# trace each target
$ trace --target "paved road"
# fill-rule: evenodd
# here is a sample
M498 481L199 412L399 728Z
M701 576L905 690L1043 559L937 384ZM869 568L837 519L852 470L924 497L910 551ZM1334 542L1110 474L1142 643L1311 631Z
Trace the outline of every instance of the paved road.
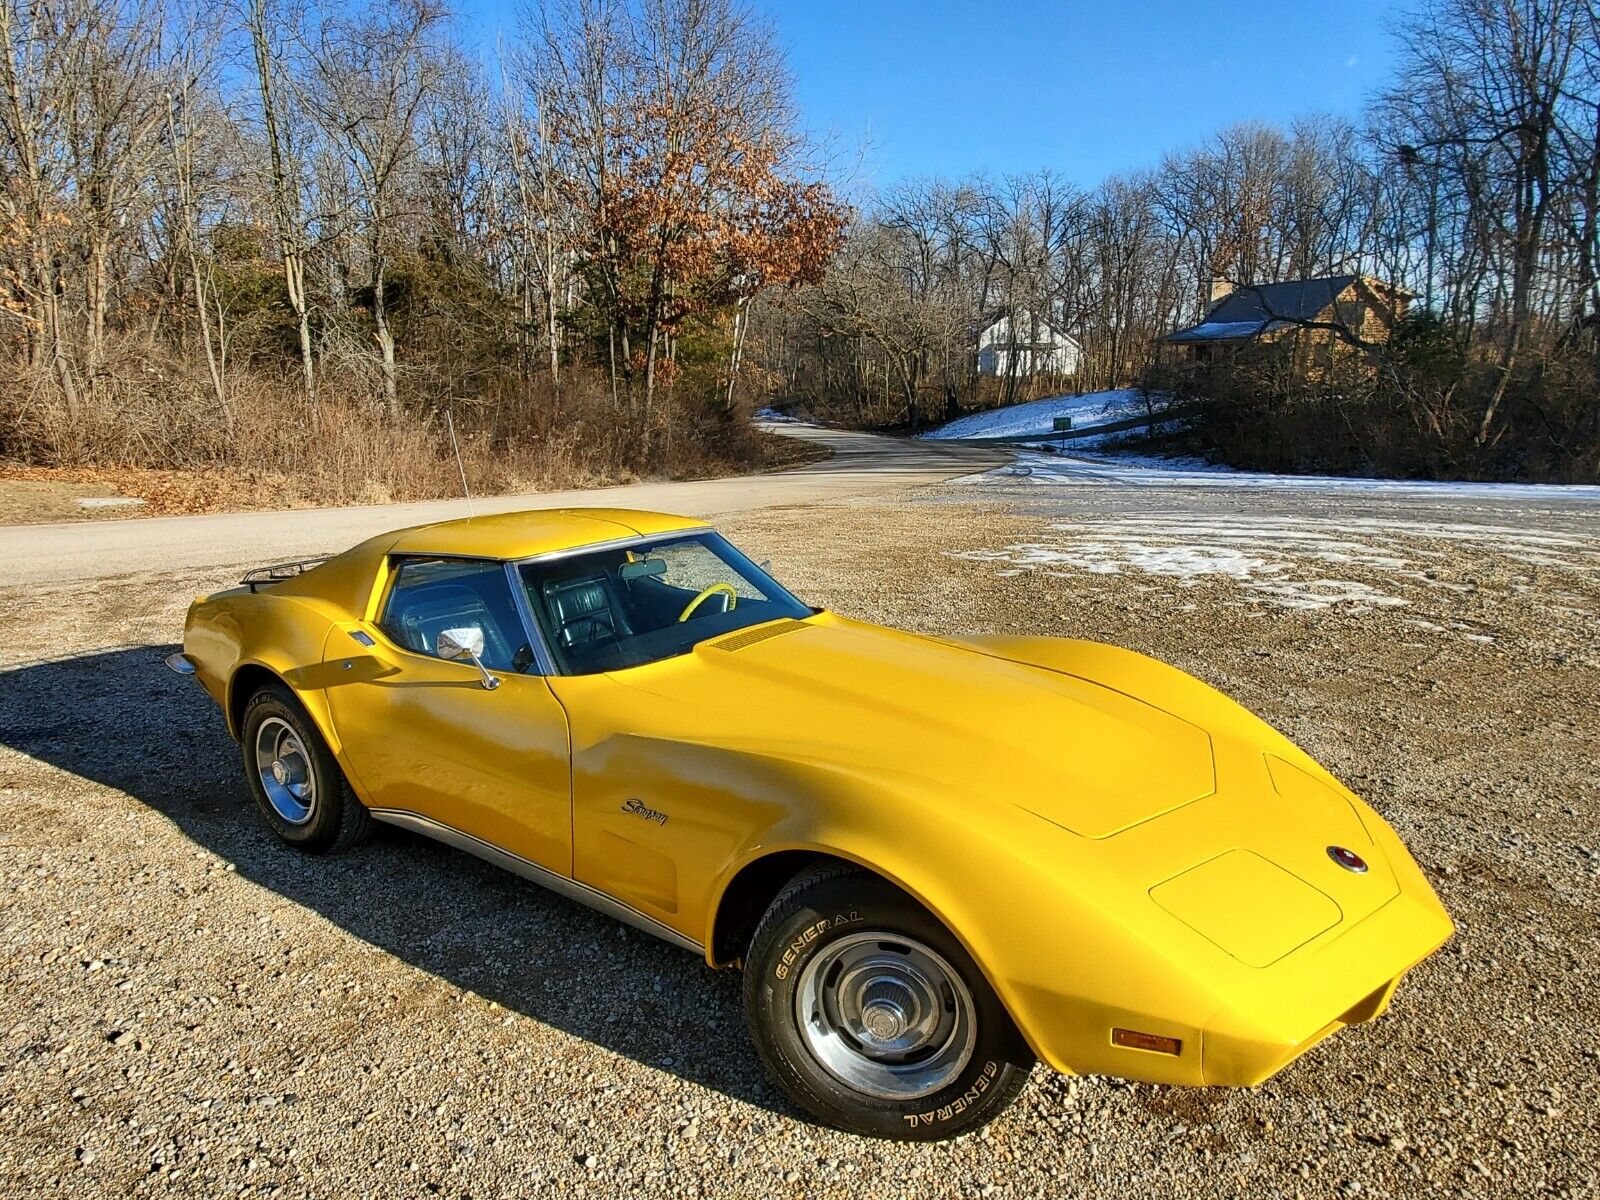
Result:
M27 584L113 577L146 570L172 570L282 561L340 550L387 529L469 515L465 500L383 505L23 526L0 529L0 561L10 582ZM812 503L908 485L932 483L997 466L1011 457L1005 452L781 424L774 431L822 443L834 453L827 461L794 471L700 481L636 484L617 487L478 499L477 513L584 505L654 509L705 517L797 503Z

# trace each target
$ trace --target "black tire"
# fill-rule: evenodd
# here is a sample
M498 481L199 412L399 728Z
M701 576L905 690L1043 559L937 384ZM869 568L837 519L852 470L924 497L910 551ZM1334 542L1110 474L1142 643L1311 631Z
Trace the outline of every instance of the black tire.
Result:
M255 692L247 702L241 724L241 748L247 782L263 820L281 840L299 850L321 854L339 853L357 844L370 832L372 821L367 809L355 796L321 734L294 694L284 685L272 683ZM293 739L285 738L284 744L306 752L296 760L305 764L305 775L312 783L304 817L293 821L275 805L258 763L257 750L265 728L267 738L292 730ZM279 792L279 801L288 807L290 802Z
M1034 1063L1033 1055L979 969L948 930L910 897L879 876L847 865L827 865L802 874L773 902L752 936L745 964L744 1001L754 1043L770 1076L801 1109L822 1122L856 1134L908 1141L938 1141L975 1131L1003 1112L1021 1092ZM838 1016L850 1000L830 992L828 978L847 980L881 970L871 962L887 962L891 978L900 957L915 955L954 974L943 992L947 1012L970 1011L972 1018L953 1027L972 1030L959 1039L952 1033L928 1059L882 1068L864 1043L849 1038L866 1027ZM868 1091L822 1060L827 1053L849 1073L863 1069L847 1050L866 1062ZM813 1010L810 1030L802 1030L801 1002ZM893 1087L908 1090L934 1088L917 1095L883 1095ZM888 1029L892 1033L903 1008L891 1008ZM933 1011L928 1005L906 1005L914 1011ZM884 1072L901 1072L886 1086ZM872 996L866 985L854 999ZM953 1047L971 1047L964 1059ZM868 1007L857 1003L854 1010L861 1017Z

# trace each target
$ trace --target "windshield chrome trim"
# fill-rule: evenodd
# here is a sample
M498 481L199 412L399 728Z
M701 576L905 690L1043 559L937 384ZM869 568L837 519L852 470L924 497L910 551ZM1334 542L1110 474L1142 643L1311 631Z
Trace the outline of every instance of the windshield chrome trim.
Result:
M589 553L629 547L633 545L653 543L679 536L690 536L704 532L714 532L713 527L708 524L699 524L648 534L637 533L626 536L548 551L512 560L516 565L548 562L583 555Z
M523 627L525 636L534 656L534 671L525 671L524 674L536 674L547 677L558 674L552 652L536 619L526 593L526 585L521 576L518 562L505 560L503 567L512 595L513 603Z

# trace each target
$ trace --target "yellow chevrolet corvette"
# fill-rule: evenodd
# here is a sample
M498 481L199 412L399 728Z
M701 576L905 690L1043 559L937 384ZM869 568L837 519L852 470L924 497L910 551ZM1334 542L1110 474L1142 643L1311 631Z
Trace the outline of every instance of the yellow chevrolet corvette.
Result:
M285 842L312 853L345 850L377 820L436 837L695 952L714 967L741 964L751 1037L769 1072L801 1109L844 1130L905 1139L948 1138L987 1123L1016 1097L1037 1058L1056 1070L1183 1085L1257 1085L1330 1033L1383 1013L1401 977L1448 938L1453 926L1418 867L1388 824L1287 739L1206 684L1149 658L1104 644L1037 637L936 638L895 631L806 606L701 521L646 511L570 509L469 518L391 532L324 561L264 569L191 607L175 669L195 676L223 710L262 817Z

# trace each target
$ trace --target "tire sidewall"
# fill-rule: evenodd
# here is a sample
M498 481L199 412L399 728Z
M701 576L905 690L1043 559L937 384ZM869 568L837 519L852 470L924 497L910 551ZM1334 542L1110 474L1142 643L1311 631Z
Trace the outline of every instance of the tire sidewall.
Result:
M877 876L851 871L804 890L788 905L781 899L756 934L746 969L746 1003L756 1045L771 1074L802 1106L823 1119L859 1134L905 1140L943 1140L982 1126L1011 1103L1032 1065L1032 1057L978 967L947 929L901 891ZM796 1024L796 993L807 964L836 940L859 932L878 931L913 939L938 952L961 977L973 999L976 1034L971 1058L953 1082L926 1096L902 1102L871 1096L849 1087L816 1061Z
M259 813L270 829L284 842L302 849L318 851L331 846L340 833L343 815L342 808L347 801L343 776L318 729L292 694L282 687L267 687L256 693L247 703L241 729L241 747L247 782ZM293 728L307 754L315 785L315 799L310 820L297 824L286 821L273 806L260 779L255 756L256 735L262 723L271 718L281 719Z

